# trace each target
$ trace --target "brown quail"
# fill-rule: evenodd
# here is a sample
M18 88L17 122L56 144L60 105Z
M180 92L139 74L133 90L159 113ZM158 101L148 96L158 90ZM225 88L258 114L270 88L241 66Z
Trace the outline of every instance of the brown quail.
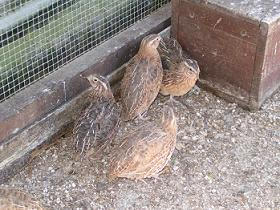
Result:
M140 44L140 48L137 54L129 61L123 78L121 84L121 100L123 108L122 113L122 120L127 121L133 119L138 116L140 117L148 109L155 99L159 92L162 80L163 73L162 66L159 54L157 48L161 40L160 36L156 34L152 34L144 38Z
M41 204L30 195L20 190L11 188L0 188L0 210L19 210L28 209L37 210L41 210L45 209Z
M176 119L173 110L169 107L164 107L162 122L157 124L155 123L145 123L137 129L124 136L119 146L115 148L114 154L109 171L109 179L113 180L118 177L123 177L136 180L141 180L145 178L157 177L170 159L176 144L176 134L177 130Z
M165 38L158 48L160 54L163 67L163 79L160 91L161 95L170 95L170 99L173 99L173 96L181 96L185 94L191 90L194 86L199 77L200 70L197 61L187 58L188 57L181 47L177 40L170 38Z
M103 77L99 75L93 74L87 77L86 77L89 82L91 86L91 91L89 95L91 102L89 106L85 109L75 124L73 131L75 141L76 149L83 153L84 150L88 150L90 147L94 148L101 147L105 146L108 141L112 141L115 137L119 128L120 116L120 110L115 102L114 97L111 90L109 82Z

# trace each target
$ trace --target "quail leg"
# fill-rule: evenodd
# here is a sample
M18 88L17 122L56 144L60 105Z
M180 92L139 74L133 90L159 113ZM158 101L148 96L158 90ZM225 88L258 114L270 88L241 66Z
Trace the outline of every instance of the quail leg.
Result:
M95 152L95 148L92 148L90 149L86 152L85 157L88 158L93 155L96 151Z
M177 100L175 99L174 98L174 97L170 95L170 97L168 101L170 101L173 106L175 102L175 104L179 104L183 106L184 106L190 110L193 110L193 108L185 103L186 102L181 102L183 101L179 100L180 96Z
M138 184L138 181L140 181L145 184L148 185L147 182L144 181L144 179L135 179L135 180Z
M175 99L174 100L173 96L169 95L169 99L167 100L163 103L164 105L169 104L174 105L174 103L173 103Z
M177 100L171 95L170 94L169 98L165 103L165 104L167 103L171 103L173 106L175 102L175 104L179 104L183 105L182 102L181 102Z
M174 98L172 95L170 95L169 100L170 101L173 103L174 101L174 103L178 103L180 102L175 99Z
M94 157L99 156L97 155L101 153L100 152L104 151L104 150L108 145L110 141L108 139L105 143L104 141L104 144L100 145L97 146L98 149L97 149L94 147L90 149L86 152L85 157L88 158L92 156Z
M194 85L193 89L195 93L196 92L198 94L199 94L201 90L200 89L197 85Z
M171 169L169 165L166 165L158 174L151 176L156 180L160 180L163 184L163 182L162 178L158 177L162 174L170 174L171 173Z

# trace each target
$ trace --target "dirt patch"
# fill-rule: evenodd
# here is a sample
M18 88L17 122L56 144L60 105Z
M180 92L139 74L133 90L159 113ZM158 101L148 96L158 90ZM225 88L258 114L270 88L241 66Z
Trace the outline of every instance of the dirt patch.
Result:
M176 149L169 163L170 171L160 176L158 180L152 179L136 182L125 179L120 179L109 184L106 174L110 157L110 148L94 157L81 160L79 155L75 153L71 134L57 140L55 144L42 150L24 170L4 185L23 189L42 201L46 207L53 209L249 209L280 208L280 90L265 103L260 111L251 113L240 108L235 104L228 103L210 93L197 88L178 100L185 104L177 103L174 107L179 127ZM151 120L160 120L162 108L168 98L160 95L147 114ZM128 123L123 123L119 136L141 123L139 120ZM118 143L117 139L114 144Z

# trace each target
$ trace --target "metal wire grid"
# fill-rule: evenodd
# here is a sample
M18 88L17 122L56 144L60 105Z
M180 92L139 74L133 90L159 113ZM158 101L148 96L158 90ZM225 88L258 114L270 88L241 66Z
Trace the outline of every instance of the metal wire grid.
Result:
M55 71L61 66L66 64L72 60L98 45L120 32L126 29L134 23L142 19L157 9L169 2L171 0L57 0L0 0L0 103L12 95L25 87Z

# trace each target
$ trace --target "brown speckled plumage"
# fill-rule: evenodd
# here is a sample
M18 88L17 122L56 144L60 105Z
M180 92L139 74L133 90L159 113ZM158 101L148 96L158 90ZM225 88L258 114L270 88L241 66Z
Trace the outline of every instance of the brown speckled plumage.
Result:
M40 202L36 200L30 195L20 190L11 188L0 188L0 210L21 210L26 209L31 210L42 210L44 209Z
M163 72L160 57L158 53L157 48L161 39L159 35L153 34L144 38L141 43L140 48L137 54L130 60L128 64L123 78L121 84L121 101L123 106L122 117L124 121L127 121L133 119L137 116L148 110L148 109L155 99L159 91L162 80Z
M119 127L120 115L120 110L115 101L111 90L110 85L107 80L103 77L99 75L91 75L87 77L87 78L91 85L92 90L89 96L91 100L90 104L83 112L80 117L76 122L73 131L76 147L76 149L82 152L92 147L99 147L105 145L106 141L111 141L116 135Z
M172 38L165 38L160 45L158 49L161 59L163 66L163 79L161 87L160 93L164 95L177 96L181 96L185 94L192 89L199 77L200 70L197 62L193 59L189 59L185 52L182 49L178 41Z
M161 58L163 69L170 69L174 63L179 63L182 59L182 57L188 58L188 55L183 51L181 46L177 40L173 38L170 38L164 37L160 43L158 48L157 48Z
M165 107L163 114L163 118L161 123L146 123L122 138L122 140L119 146L115 148L114 157L112 160L109 172L109 179L113 180L118 177L123 177L136 180L153 177L157 177L170 159L176 144L176 134L177 130L176 119L173 110L169 107Z

